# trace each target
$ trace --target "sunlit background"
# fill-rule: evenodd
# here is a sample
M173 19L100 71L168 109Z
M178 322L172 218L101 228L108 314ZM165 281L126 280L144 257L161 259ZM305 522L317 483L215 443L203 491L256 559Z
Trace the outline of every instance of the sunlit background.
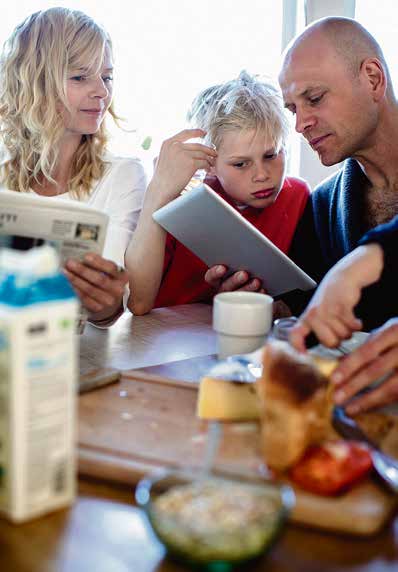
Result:
M393 83L394 81L396 95L398 95L398 64L397 49L398 27L398 2L395 0L356 0L355 7L355 16L358 21L365 26L381 45L392 75Z
M162 140L185 126L186 113L193 98L202 89L212 84L233 78L244 68L254 73L276 77L280 62L283 28L283 0L205 0L195 3L189 0L142 0L101 2L97 0L55 1L18 0L3 10L0 22L0 40L2 44L16 25L33 11L60 5L82 10L103 24L111 35L114 44L115 66L115 103L119 115L125 118L124 127L129 132L122 132L109 125L113 134L112 149L119 154L141 156L149 169ZM393 77L398 78L398 59L396 55L396 39L398 35L398 3L394 0L356 0L355 15L380 41L390 65ZM297 0L297 22L304 21L305 0ZM149 135L153 141L149 151L144 151L140 145ZM298 169L298 162L292 158L291 171ZM293 146L293 154L299 151Z

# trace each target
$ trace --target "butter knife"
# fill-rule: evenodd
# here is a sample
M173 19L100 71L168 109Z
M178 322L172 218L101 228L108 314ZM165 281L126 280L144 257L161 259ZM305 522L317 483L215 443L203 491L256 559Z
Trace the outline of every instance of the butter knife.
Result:
M332 421L335 429L340 435L347 439L364 442L369 445L374 468L376 472L386 486L394 493L398 495L398 460L393 459L392 457L382 452L374 442L367 436L354 419L346 415L345 411L342 407L334 406Z

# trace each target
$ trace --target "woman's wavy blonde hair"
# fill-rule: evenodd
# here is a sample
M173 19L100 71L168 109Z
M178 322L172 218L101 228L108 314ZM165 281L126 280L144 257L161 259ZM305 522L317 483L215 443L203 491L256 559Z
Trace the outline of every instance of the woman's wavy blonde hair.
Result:
M207 132L205 141L218 147L222 141L223 135L227 131L255 129L264 132L266 138L278 150L285 147L290 130L290 124L284 108L280 92L274 85L258 76L249 74L244 69L237 78L222 84L218 84L205 89L194 100L187 117L191 124Z
M55 183L52 177L59 155L59 142L65 130L60 103L67 109L66 82L69 71L81 68L100 69L107 45L112 50L111 40L105 30L83 12L58 7L34 13L18 26L4 45L0 63L0 135L4 147L0 170L0 180L8 189L27 192L35 184L42 184L45 180ZM74 157L67 190L80 197L89 193L93 183L103 175L105 168L104 154L107 138L103 121L100 128L95 134L84 135ZM113 118L118 119L111 105L109 111Z

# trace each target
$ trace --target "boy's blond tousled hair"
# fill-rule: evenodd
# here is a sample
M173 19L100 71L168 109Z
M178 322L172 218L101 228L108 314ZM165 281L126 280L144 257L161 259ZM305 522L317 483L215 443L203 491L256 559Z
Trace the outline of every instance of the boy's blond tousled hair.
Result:
M263 132L267 140L278 150L286 146L288 136L290 129L289 124L280 93L273 84L243 70L236 79L206 88L195 99L188 114L188 119L192 125L206 131L205 143L213 145L217 148L220 144L224 133L228 131L253 129Z
M44 180L54 182L52 176L58 157L58 144L65 129L59 103L68 108L66 96L66 81L70 70L89 67L95 74L100 69L106 47L112 48L110 38L104 29L82 12L59 7L38 12L31 15L18 26L4 45L0 63L0 135L2 139L3 157L0 167L0 180L7 188L17 191L29 191L34 183L40 183ZM71 174L67 190L79 197L89 193L93 183L103 175L106 163L103 158L107 140L104 121L96 134L83 136L72 163ZM114 111L109 108L110 115L116 117Z

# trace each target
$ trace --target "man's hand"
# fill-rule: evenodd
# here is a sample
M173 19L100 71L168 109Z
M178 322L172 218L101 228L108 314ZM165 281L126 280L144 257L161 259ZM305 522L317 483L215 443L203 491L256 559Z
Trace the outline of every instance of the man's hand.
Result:
M128 276L126 271L118 267L114 262L105 259L98 254L88 253L82 262L73 259L69 259L66 263L64 271L71 283L83 306L87 311L89 315L89 319L93 321L100 321L113 317L121 307L125 284L128 282Z
M219 293L239 290L240 291L250 291L254 292L265 293L265 291L262 287L262 283L260 279L256 278L250 278L249 274L245 271L239 271L224 279L224 278L227 273L227 267L219 264L208 269L205 275L205 281Z
M331 380L336 385L335 400L340 405L355 396L357 392L367 387L373 382L387 375L389 377L377 387L353 400L346 408L347 413L353 415L366 410L392 403L398 399L398 318L394 318L372 333L363 345L343 359L332 375Z
M336 347L342 339L347 339L356 331L362 329L362 322L354 315L354 309L360 299L362 290L364 287L377 281L380 276L383 265L383 252L379 245L375 244L368 245L359 247L345 257L328 272L317 289L307 308L301 316L297 325L292 329L290 340L293 346L300 351L305 351L305 339L311 332L315 333L320 342L329 347Z

